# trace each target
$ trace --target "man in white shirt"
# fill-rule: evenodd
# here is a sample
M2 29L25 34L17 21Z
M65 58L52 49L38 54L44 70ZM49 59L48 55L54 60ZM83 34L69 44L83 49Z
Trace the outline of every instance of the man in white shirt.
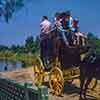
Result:
M49 21L47 16L43 16L42 18L42 22L40 24L40 29L41 33L40 34L40 56L44 66L45 67L46 67L45 63L46 65L46 58L48 55L49 53L50 55L51 45L50 40L48 35L50 34L51 26L51 22Z
M43 16L42 21L40 24L41 32L41 33L45 34L49 34L48 33L51 29L51 23L48 19L47 16Z

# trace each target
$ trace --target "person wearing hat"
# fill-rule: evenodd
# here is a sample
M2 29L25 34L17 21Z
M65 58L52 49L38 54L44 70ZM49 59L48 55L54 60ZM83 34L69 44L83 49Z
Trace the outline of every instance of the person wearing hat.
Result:
M61 27L60 18L60 14L61 13L57 12L54 17L54 27Z
M79 21L76 17L73 21L72 31L75 33L79 31L79 24L78 26L79 22Z
M68 12L62 12L61 15L62 19L61 23L64 30L69 30L70 28L70 31L73 25L73 17L72 19L70 11L66 11Z
M75 40L74 38L74 43L73 44L77 45L75 44L80 45L80 39L82 42L82 46L86 45L85 44L84 35L83 33L79 31L79 27L78 23L79 25L79 21L76 17L73 21L73 25L72 30L73 31L76 38Z
M52 25L50 21L49 21L47 16L42 16L42 20L40 24L40 57L43 63L44 68L45 66L46 59L45 59L47 55L47 54L50 50L51 49L51 45L49 37L50 32L51 28L51 24Z
M69 23L69 28L72 29L73 23L73 19L71 15L71 11L66 11L66 19Z
M66 30L65 35L66 39L67 37L66 41L67 39L67 44L71 45L72 43L72 29L73 23L73 19L71 15L71 12L70 11L64 12L62 14L63 18L62 16L62 23L61 21L63 29Z

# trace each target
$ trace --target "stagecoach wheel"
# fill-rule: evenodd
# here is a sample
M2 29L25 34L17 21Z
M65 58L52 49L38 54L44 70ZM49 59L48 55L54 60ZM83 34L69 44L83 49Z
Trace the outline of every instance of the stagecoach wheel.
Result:
M37 65L35 66L34 67L34 82L36 86L41 86L43 84L44 78L44 72L42 67Z
M57 67L55 67L51 69L49 77L49 83L50 89L53 94L58 96L59 95L63 92L62 91L64 84L64 80L62 71Z
M88 88L92 90L93 89L95 88L97 84L97 81L94 77L94 80L93 78L91 82L88 87Z

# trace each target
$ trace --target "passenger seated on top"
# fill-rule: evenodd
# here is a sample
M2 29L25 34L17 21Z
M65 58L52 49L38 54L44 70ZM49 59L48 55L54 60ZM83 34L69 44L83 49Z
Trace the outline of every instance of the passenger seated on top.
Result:
M63 12L62 15L62 22L61 20L62 28L67 32L64 32L65 36L67 40L68 44L70 44L72 40L72 31L71 31L73 24L73 20L71 16L71 12L69 11L65 12ZM64 40L65 42L65 37Z
M74 43L72 44L77 45L75 44L80 45L84 46L85 45L84 34L83 33L79 31L79 27L78 23L79 25L79 21L76 17L73 21L73 25L72 30L73 31L75 36L76 36L76 39L74 39ZM80 39L81 41L82 44L80 44Z
M57 12L54 17L54 27L61 27L60 17L60 13Z
M76 17L73 21L72 31L75 33L79 31L79 24L78 26L79 22L79 21Z

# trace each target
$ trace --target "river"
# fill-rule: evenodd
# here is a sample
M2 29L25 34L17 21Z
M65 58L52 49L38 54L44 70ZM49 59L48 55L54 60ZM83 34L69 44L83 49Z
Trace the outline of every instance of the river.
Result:
M22 62L20 61L14 62L2 60L0 60L0 72L6 71L10 71L18 69L21 69L22 67Z

